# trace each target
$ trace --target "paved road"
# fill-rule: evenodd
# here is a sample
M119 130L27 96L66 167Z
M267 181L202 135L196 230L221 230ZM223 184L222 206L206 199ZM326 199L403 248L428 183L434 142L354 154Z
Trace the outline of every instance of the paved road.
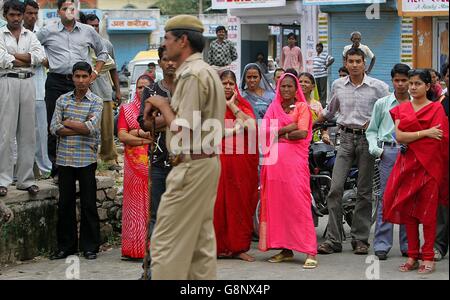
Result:
M418 280L428 279L449 280L449 268L448 257L437 263L437 271L433 274L426 276L421 276L414 272L408 273L401 273L396 269L405 259L400 254L396 232L395 245L387 261L373 263L373 256L357 256L352 253L349 239L344 243L343 253L324 256L319 256L319 267L314 270L305 270L301 268L306 255L296 253L294 261L277 264L272 264L265 261L278 251L263 253L257 250L257 244L253 243L249 253L255 256L258 261L251 263L229 259L222 259L218 261L218 279L227 280L284 280L288 279L295 280L351 279L362 280L370 279L393 280L397 279ZM113 249L99 254L98 259L94 261L88 261L83 258L78 259L80 266L79 278L83 280L97 279L106 280L135 280L141 276L141 263L124 261L120 260L120 249ZM75 275L73 260L68 263L64 261L51 261L47 259L38 259L37 261L27 262L14 266L10 266L0 270L0 279L34 279L43 280L47 279L54 280L66 279L66 273ZM320 235L319 242L323 231L324 219L321 219L321 226L317 231ZM368 279L366 272L370 275ZM379 263L379 268L375 267Z

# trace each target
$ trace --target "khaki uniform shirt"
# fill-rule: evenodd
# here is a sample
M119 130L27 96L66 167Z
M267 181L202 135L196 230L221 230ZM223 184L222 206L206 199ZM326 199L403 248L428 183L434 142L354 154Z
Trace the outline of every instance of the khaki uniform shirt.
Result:
M178 154L181 152L185 154L193 153L198 154L205 153L210 154L218 150L224 133L224 120L226 108L226 101L223 86L217 72L204 62L200 53L192 54L176 71L175 91L170 104L176 115L175 124L184 128L180 133L173 133L168 127L167 134L167 147L169 151L174 154ZM187 128L193 130L192 135Z

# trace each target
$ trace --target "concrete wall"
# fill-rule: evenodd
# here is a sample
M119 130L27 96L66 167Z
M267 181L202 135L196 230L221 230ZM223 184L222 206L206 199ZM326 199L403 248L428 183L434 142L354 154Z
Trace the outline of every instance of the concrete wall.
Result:
M32 259L38 256L47 256L57 248L57 240L56 235L59 191L56 185L46 182L40 182L39 185L41 189L40 193L32 199L27 192L17 191L14 189L10 189L8 196L2 199L7 207L14 211L14 220L10 223L2 226L0 225L0 266L26 260ZM114 180L106 177L98 177L97 190L97 205L100 221L101 242L104 243L121 232L122 204L122 196L118 194L117 190L114 186ZM77 220L80 221L79 208L79 199L77 202Z

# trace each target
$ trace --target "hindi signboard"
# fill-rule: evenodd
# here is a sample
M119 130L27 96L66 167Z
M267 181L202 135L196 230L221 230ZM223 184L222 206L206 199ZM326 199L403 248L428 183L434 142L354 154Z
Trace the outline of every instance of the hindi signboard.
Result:
M303 0L303 4L306 5L340 5L361 4L369 4L380 3L384 3L387 1L385 0Z
M286 0L212 0L212 9L228 9L251 8L258 8L277 7L281 7L286 5Z
M448 18L449 12L449 0L398 0L398 12L400 16L407 16L411 17L418 16L447 16Z

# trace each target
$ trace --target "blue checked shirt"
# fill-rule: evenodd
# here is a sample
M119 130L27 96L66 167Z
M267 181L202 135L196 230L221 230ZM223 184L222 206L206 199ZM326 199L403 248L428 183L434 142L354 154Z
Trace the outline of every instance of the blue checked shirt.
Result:
M60 166L77 167L75 168L85 167L97 162L97 155L100 133L100 124L103 105L103 100L91 92L89 90L81 102L76 102L74 92L70 92L62 96L57 100L55 109L50 128L51 134L56 135L58 131L64 128L63 121L69 119L85 123L90 132L90 135L63 136L59 136L58 141L56 164Z

